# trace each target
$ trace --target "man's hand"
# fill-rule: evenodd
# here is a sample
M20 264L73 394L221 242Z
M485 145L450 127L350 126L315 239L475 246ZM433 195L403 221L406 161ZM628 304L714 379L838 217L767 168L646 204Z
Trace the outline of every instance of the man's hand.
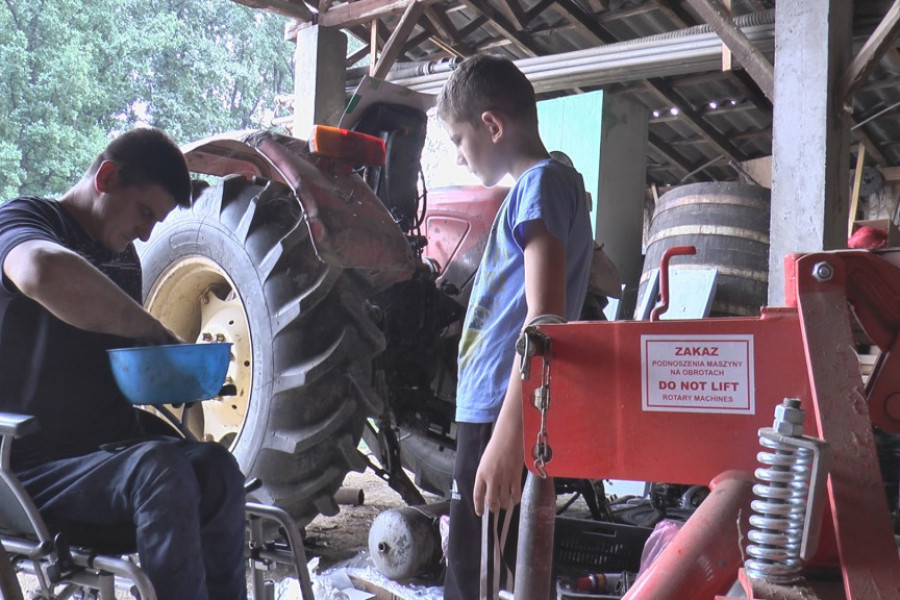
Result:
M177 344L187 343L184 339L166 327L161 322L156 321L157 326L147 336L137 339L141 344L149 346Z

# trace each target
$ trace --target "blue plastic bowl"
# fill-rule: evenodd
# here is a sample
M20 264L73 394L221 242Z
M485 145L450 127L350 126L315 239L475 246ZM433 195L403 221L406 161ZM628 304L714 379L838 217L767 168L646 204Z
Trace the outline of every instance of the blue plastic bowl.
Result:
M220 392L226 375L230 359L231 343L206 343L202 344L186 344L125 348L108 350L112 371L117 384L123 394L133 405L148 405L192 402L215 397Z

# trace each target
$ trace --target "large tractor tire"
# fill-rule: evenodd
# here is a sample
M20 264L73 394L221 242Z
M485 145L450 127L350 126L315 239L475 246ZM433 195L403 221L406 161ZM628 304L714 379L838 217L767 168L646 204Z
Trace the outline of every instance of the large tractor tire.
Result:
M232 361L226 382L229 394L184 409L172 406L172 410L197 437L228 445L247 477L257 477L263 486L252 494L255 500L284 508L303 526L319 513L333 515L339 510L332 497L349 470L363 471L368 464L357 448L367 416L381 414L383 404L371 388L371 361L384 348L384 338L366 312L367 285L351 272L323 262L317 257L299 200L287 186L269 181L250 181L235 175L205 190L190 209L176 209L155 231L151 239L139 247L144 270L145 307L186 341L232 343Z

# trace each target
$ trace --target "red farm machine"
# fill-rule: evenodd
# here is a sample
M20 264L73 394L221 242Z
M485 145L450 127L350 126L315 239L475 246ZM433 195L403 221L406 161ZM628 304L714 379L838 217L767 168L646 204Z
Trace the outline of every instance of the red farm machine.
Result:
M896 348L900 326L900 253L848 250L786 257L786 302L784 307L765 307L757 318L731 317L693 320L659 320L641 321L534 325L523 333L525 456L531 474L523 502L515 598L549 598L553 528L553 477L618 478L709 486L711 492L624 596L628 600L756 598L760 600L844 598L858 600L900 597L900 562L873 432L900 432ZM856 347L860 330L882 352L867 383L863 384ZM669 257L693 248L671 248L663 257L661 273L666 273ZM667 284L663 281L661 310L667 301Z

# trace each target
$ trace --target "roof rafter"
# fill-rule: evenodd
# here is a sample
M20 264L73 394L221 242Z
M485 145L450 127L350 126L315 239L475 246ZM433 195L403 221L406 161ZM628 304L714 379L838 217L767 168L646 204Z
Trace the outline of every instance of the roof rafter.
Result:
M696 131L705 137L716 150L733 160L745 160L743 154L735 148L716 130L707 123L703 119L691 106L681 110L682 119L686 122ZM684 100L668 85L659 80L654 81L646 80L645 85L658 96L674 106L684 104ZM613 36L598 26L595 32L593 27L585 26L583 30L599 42L604 44L617 41ZM570 4L569 9L573 3L569 0L564 0L559 5ZM575 10L580 11L576 5Z
M686 28L695 24L694 19L678 4L670 0L655 0L658 10L664 14L677 26L681 28Z
M675 172L679 178L687 175L692 171L692 167L681 159L678 154L664 141L652 132L648 132L648 145L651 150L666 161L666 168Z
M710 125L698 114L696 110L681 98L667 82L657 79L647 81L654 93L674 107L678 107L679 112L686 124L705 137L718 153L725 155L729 159L741 162L747 159L744 154L730 143L726 137Z
M502 13L507 17L515 29L519 31L523 30L527 26L527 21L522 21L525 14L518 2L515 0L494 0Z
M558 0L550 4L554 10L559 13L577 29L590 36L595 38L605 44L612 43L618 40L605 30L590 16L571 0Z
M407 6L398 24L383 47L381 54L372 69L372 76L378 78L385 78L389 69L401 54L404 45L410 36L425 8L424 3L414 0L408 0Z
M403 13L407 8L410 0L357 0L353 2L348 2L332 7L326 12L320 13L316 22L320 25L327 27L349 28L356 25L369 23L373 20ZM443 0L413 0L417 3L427 5L434 4Z
M513 26L508 22L502 14L491 6L489 2L484 2L473 0L461 0L461 3L477 14L486 17L490 25L504 38L515 45L523 52L529 56L538 56L544 53L531 43L527 37L520 32L515 30Z
M895 0L887 13L852 61L838 83L837 89L841 99L847 99L852 96L859 87L872 72L880 59L890 48L900 31L900 0Z
M689 3L706 22L718 35L744 68L752 77L767 98L774 102L774 69L771 63L755 46L741 29L736 26L731 16L718 0L688 0Z
M310 22L314 20L316 16L305 3L297 1L285 0L232 0L238 3L256 9L268 10L277 14L302 21Z
M423 22L423 26L431 30L433 34L432 41L447 52L462 57L473 54L475 50L463 42L459 32L443 11L437 11L432 6L426 7Z

